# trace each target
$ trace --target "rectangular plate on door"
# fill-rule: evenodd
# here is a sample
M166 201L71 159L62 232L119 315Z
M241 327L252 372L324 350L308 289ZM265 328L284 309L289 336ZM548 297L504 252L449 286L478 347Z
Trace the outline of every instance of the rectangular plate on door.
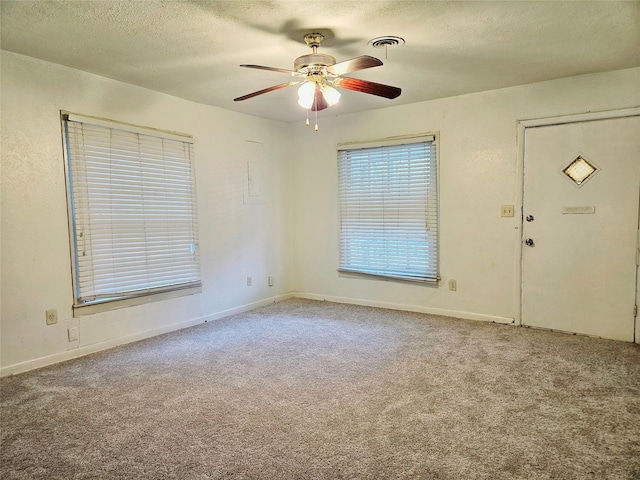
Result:
M595 206L577 206L573 207L563 207L562 210L562 214L595 214Z

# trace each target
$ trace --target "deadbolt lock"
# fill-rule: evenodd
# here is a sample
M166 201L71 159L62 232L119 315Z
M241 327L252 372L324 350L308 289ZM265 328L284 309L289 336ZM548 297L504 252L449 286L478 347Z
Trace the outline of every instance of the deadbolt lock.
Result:
M535 220L534 219L533 215L527 215L526 220L527 222L531 222Z

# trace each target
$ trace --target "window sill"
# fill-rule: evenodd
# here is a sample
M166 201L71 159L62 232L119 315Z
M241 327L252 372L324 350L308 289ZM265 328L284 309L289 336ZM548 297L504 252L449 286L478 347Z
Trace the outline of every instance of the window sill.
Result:
M174 298L201 293L202 289L202 285L198 285L166 292L150 294L146 294L138 296L121 299L78 305L73 305L73 317L79 317L121 308L144 304Z

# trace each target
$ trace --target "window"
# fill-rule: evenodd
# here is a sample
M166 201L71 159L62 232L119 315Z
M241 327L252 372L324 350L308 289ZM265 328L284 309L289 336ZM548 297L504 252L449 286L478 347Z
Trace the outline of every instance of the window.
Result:
M98 311L201 291L198 245L195 178L193 160L193 142L191 137L70 114L63 112L62 119L67 181L74 292L74 316Z
M414 281L435 282L439 279L438 260L437 161L435 136L414 139L403 139L374 146L338 147L338 165L340 237L340 272L360 273Z

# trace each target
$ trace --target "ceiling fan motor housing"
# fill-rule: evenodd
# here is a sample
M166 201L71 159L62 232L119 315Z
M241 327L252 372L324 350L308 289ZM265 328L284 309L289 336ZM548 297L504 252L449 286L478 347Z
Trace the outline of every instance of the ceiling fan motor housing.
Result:
M325 54L315 53L299 56L294 62L294 69L296 72L307 73L311 73L317 66L319 71L335 64L336 60L333 56ZM308 71L304 71L305 67Z

